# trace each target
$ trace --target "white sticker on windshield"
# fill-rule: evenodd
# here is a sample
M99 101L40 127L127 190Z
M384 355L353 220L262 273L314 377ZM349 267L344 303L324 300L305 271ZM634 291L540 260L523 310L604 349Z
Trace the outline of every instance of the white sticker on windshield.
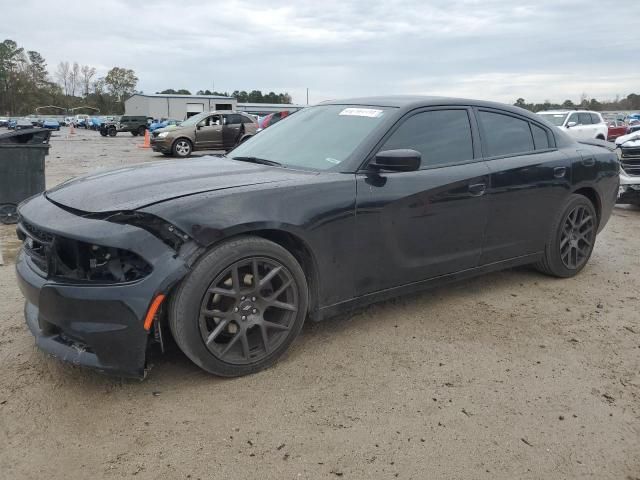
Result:
M352 116L359 116L373 118L378 118L382 116L383 110L374 109L366 108L354 108L346 108L339 113L339 115Z
M341 161L330 157L328 157L324 159L327 161L333 164L339 164L340 162Z

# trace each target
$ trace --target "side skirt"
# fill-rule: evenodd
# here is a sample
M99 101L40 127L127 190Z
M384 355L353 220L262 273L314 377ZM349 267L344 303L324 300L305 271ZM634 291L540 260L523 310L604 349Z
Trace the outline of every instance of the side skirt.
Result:
M488 273L505 269L534 263L542 258L542 252L539 252L489 264L435 277L425 280L366 294L361 296L324 307L310 313L309 318L314 321L319 321L375 303L421 291L439 287L446 284L455 282Z

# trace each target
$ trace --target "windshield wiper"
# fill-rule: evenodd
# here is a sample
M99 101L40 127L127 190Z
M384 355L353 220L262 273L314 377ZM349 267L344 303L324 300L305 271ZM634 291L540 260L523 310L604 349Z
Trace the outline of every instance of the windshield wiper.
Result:
M259 164L273 166L282 166L282 164L278 162L271 160L261 158L257 157L247 156L238 156L234 157L229 157L234 160L242 161Z

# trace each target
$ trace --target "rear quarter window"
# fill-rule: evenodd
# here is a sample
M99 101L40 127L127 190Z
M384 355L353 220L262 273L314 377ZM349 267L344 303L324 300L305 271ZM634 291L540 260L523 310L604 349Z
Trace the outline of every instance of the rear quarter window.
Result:
M550 148L550 144L548 135L547 130L533 123L532 122L531 127L533 136L535 149L538 150L544 150Z

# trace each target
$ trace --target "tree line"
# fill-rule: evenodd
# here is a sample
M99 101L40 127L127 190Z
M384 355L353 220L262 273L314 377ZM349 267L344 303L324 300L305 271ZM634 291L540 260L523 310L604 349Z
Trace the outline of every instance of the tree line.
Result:
M59 62L52 76L48 71L46 61L38 51L25 50L12 40L6 39L0 45L0 115L24 115L34 113L37 107L54 106L69 110L78 107L92 107L103 113L124 113L124 100L134 93L138 80L133 70L114 66L104 77L96 77L97 71L95 67L67 61ZM42 113L54 114L65 112L54 108L42 109Z
M263 103L286 104L292 104L292 97L287 93L277 93L271 92L263 94L260 90L254 90L249 92L236 90L231 93L225 91L225 92L212 91L207 89L208 90L198 90L195 95L213 95L231 97L235 98L239 103ZM188 95L192 94L188 89L167 89L156 93L161 94Z
M553 109L583 109L595 111L617 111L640 110L640 95L633 93L623 98L617 97L613 100L600 101L594 98L588 98L587 94L582 94L579 101L576 103L569 99L565 100L562 104L552 103L549 100L542 103L528 103L522 98L518 98L513 105L535 112Z

